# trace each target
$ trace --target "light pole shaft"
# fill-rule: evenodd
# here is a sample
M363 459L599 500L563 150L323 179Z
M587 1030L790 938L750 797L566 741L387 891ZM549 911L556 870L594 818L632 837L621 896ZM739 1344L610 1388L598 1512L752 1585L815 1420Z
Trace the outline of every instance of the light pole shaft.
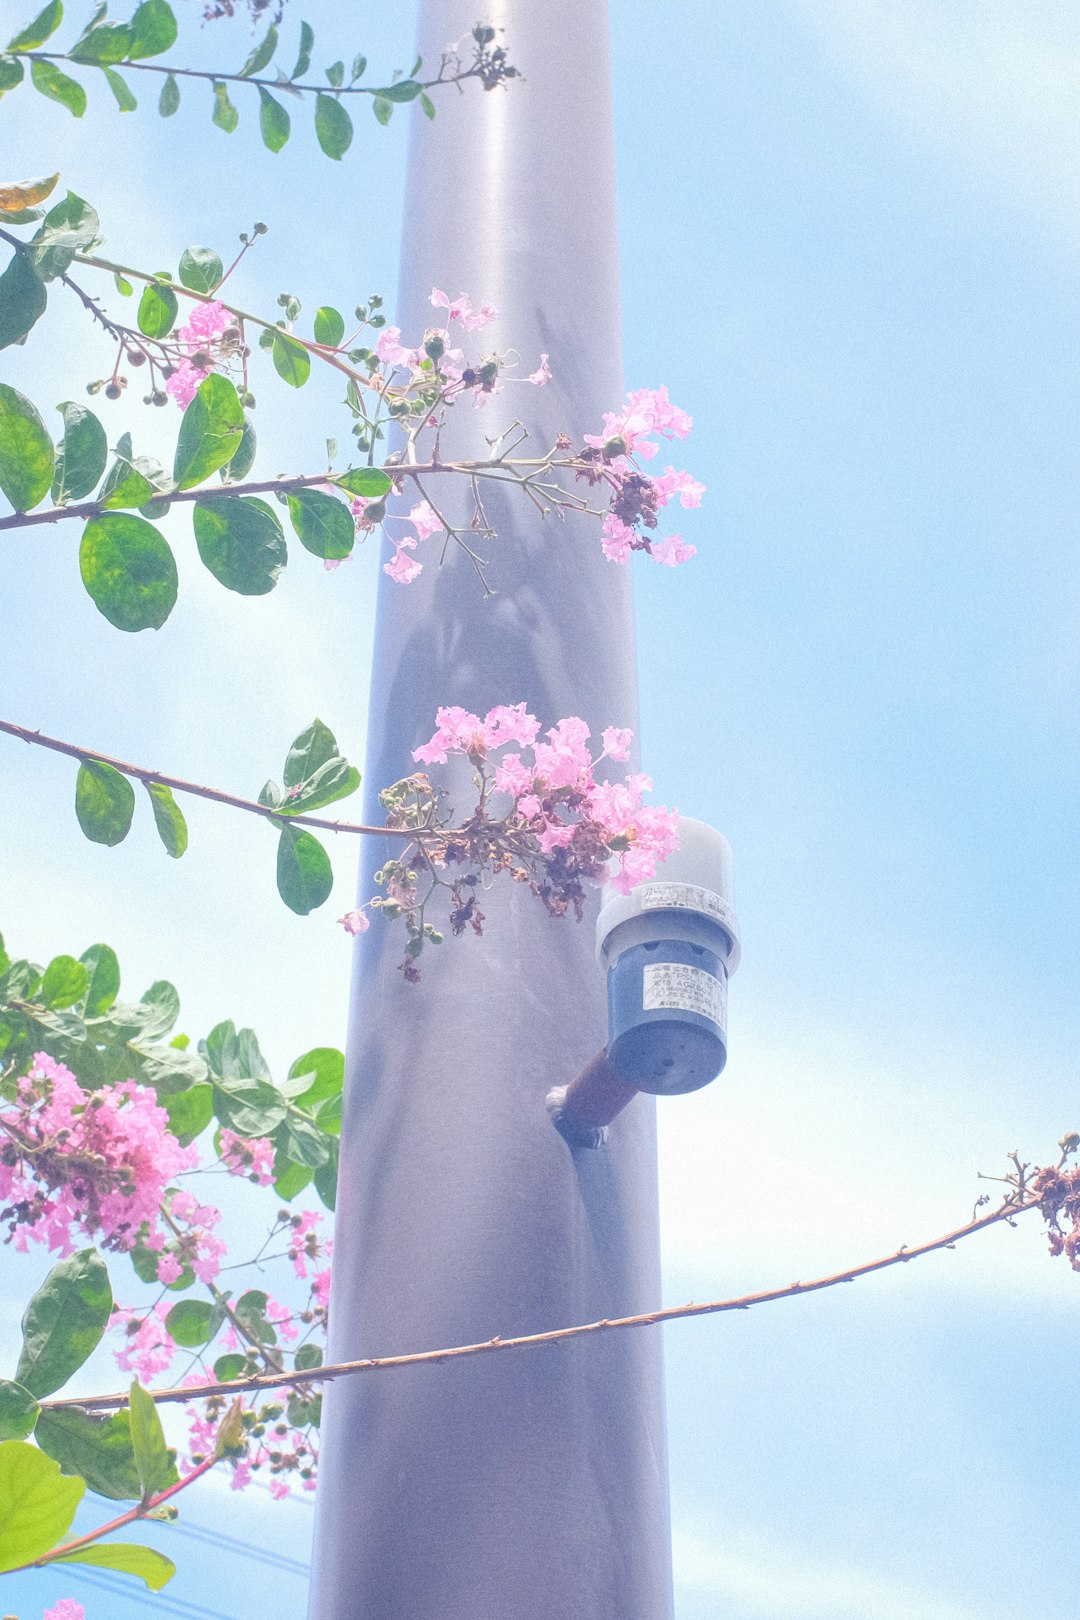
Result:
M660 1302L653 1100L640 1096L618 1119L602 1152L573 1154L551 1126L543 1103L551 1085L569 1080L605 1041L604 978L593 957L594 906L583 924L549 918L536 898L504 876L482 898L486 933L425 952L419 986L402 981L400 932L378 920L358 944L349 1046L329 1352L335 1359L415 1350L649 1310ZM566 1346L341 1382L327 1392L310 1620L668 1620L672 1607L660 1329ZM524 81L442 99L436 121L413 120L401 292L395 318L410 343L437 319L427 298L433 286L498 306L497 325L464 341L471 355L516 348L529 372L547 351L555 378L544 388L508 386L481 410L461 404L443 440L443 455L485 454L484 439L519 417L544 449L562 432L596 431L622 398L611 104L605 0L500 0L493 17ZM431 735L440 703L478 710L523 700L545 723L580 714L597 736L604 725L637 726L630 572L602 558L595 519L541 517L519 493L499 486L484 501L499 539L485 547L497 596L485 602L468 559L452 550L441 572L429 541L423 576L408 589L381 579L366 777L369 819L379 816L376 790L413 770L411 750ZM428 65L473 18L460 0L424 0L419 47ZM452 804L467 813L474 796L468 766L449 774ZM393 851L376 847L361 878L361 900L369 898L371 870Z

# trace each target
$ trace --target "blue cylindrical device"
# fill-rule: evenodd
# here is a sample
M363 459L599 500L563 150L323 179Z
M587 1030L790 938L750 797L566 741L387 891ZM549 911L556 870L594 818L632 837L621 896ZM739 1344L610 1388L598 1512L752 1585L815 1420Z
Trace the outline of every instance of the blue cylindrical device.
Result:
M680 848L663 863L661 879L638 885L627 895L614 895L604 905L597 922L597 953L608 974L609 1039L606 1053L611 1066L635 1089L661 1095L689 1092L706 1085L722 1071L727 1058L727 980L739 963L740 950L737 925L731 903L731 849L723 835L700 821L680 819Z

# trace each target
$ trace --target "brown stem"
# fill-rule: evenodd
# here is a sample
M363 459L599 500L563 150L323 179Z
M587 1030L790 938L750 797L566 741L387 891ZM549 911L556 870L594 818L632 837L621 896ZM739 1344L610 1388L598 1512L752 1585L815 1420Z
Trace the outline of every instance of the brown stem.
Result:
M110 65L121 70L148 71L175 76L193 77L214 83L220 81L259 86L287 94L296 92L315 94L380 96L391 86L344 86L337 88L328 85L317 85L232 73L171 67L167 64L141 61L121 61ZM418 81L423 92L440 86L460 84L480 74L475 66L453 75L442 75L426 81ZM51 53L40 51L19 52L25 59L67 62L77 67L94 67L100 64L78 61L66 53Z
M335 821L307 814L291 814L212 788L143 768L97 752L55 739L8 721L0 720L0 730L29 744L39 746L79 760L94 760L108 765L122 774L140 781L164 785L175 791L201 797L255 814L278 824L293 824L315 827L326 831L376 836L402 837L411 840L431 836L422 829L405 829Z
M372 1371L439 1363L505 1350L530 1348L608 1331L655 1325L683 1318L725 1313L824 1290L945 1248L1002 1221L1012 1222L1017 1216L1039 1207L1039 1199L1019 1200L1013 1196L989 1214L914 1248L903 1247L891 1254L824 1277L733 1298L686 1305L509 1338L496 1337L487 1341L421 1352L331 1364L300 1372L292 1371L284 1378L274 1375L257 1375L241 1380L149 1392L157 1403L189 1401L283 1386L305 1386ZM115 1410L128 1403L126 1393L42 1402L44 1409L80 1406L88 1410Z
M13 1573L66 1560L75 1552L130 1523L147 1516L214 1466L220 1457L215 1453L196 1466L192 1471L158 1494L146 1499L108 1523L76 1539L59 1545L37 1559L9 1569L4 1573Z

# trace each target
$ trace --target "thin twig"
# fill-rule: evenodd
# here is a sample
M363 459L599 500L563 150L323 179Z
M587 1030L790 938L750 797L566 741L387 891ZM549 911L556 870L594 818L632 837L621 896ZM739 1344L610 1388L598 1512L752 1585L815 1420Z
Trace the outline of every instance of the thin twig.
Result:
M401 837L413 841L425 837L425 828L409 829L335 821L303 813L294 814L257 803L225 792L131 764L96 751L65 742L8 721L0 720L0 730L29 744L43 747L75 759L96 761L110 766L122 774L139 781L164 785L174 791L197 796L258 815L277 824L287 823L315 827L329 832L377 836Z
M337 1363L302 1371L292 1371L285 1377L263 1374L230 1382L151 1391L153 1400L159 1404L195 1400L289 1386L306 1386L373 1371L443 1363L498 1351L533 1348L618 1329L651 1326L679 1319L725 1313L827 1289L952 1246L963 1239L1000 1222L1011 1222L1019 1215L1039 1207L1039 1200L1007 1198L995 1211L915 1248L904 1246L891 1254L824 1277L727 1299L681 1306L509 1338L498 1337L485 1341L441 1349ZM127 1394L67 1398L41 1403L46 1410L79 1406L86 1410L115 1410L127 1405Z

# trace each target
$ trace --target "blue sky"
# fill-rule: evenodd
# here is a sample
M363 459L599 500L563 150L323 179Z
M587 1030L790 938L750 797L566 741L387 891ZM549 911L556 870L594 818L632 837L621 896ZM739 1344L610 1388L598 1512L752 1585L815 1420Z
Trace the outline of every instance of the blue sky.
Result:
M627 384L668 386L696 421L685 458L709 493L684 531L700 548L688 568L638 571L643 754L663 800L722 827L733 843L745 960L732 987L731 1060L720 1084L662 1108L662 1212L667 1300L703 1299L832 1269L957 1225L1011 1147L1038 1160L1080 1119L1076 831L1080 600L1075 518L1080 22L1051 1L742 0L669 6L619 0L613 9ZM1007 1620L1069 1601L1079 1573L1066 1461L1076 1394L1069 1358L1080 1284L1030 1225L814 1299L670 1328L667 1341L677 1620ZM271 599L229 598L181 556L182 602L157 637L122 638L99 618L78 584L72 537L62 528L5 536L0 558L2 712L23 723L238 791L256 790L315 711L362 757L375 556L332 574L296 559ZM350 903L352 851L339 851L336 896L306 922L286 915L273 894L273 840L206 805L191 806L192 852L173 866L139 823L119 851L83 843L71 815L73 766L0 743L0 926L11 945L40 958L108 938L136 993L161 974L176 981L194 1035L226 1016L253 1025L279 1068L313 1044L343 1041L348 946L328 921ZM110 252L136 263L173 263L188 241L225 247L257 217L270 225L242 285L250 307L271 306L279 290L342 306L395 285L405 125L365 129L340 167L297 138L274 160L257 148L249 116L229 140L186 104L170 123L97 105L82 123L23 90L0 108L9 175L54 169L99 207ZM41 406L80 394L107 362L72 310L4 364ZM373 5L349 38L324 0L303 7L322 41L408 67L412 7ZM294 418L267 381L262 442L275 470L321 454L323 431ZM189 61L242 58L243 25L193 32ZM307 1520L298 1508L271 1539L302 1562ZM169 1590L204 1605L210 1558ZM25 1272L8 1257L4 1313L26 1296ZM210 1493L191 1519L211 1526L222 1509ZM105 420L116 433L138 416L124 404Z

